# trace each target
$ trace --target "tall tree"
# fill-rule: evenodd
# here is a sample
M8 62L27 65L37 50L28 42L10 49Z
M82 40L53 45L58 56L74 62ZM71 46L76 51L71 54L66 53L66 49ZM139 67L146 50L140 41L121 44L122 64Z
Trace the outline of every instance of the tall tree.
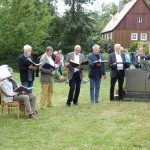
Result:
M86 11L86 10L83 6L83 4L85 4L93 2L92 0L64 0L65 4L69 6L69 8L67 12L66 11L64 18L63 16L63 20L65 24L64 32L63 33L62 46L66 51L67 52L72 51L73 46L77 44L80 44L83 48L84 46L84 50L89 49L89 44L88 40L92 32L92 29L93 19L89 17L91 16L88 14L91 12Z

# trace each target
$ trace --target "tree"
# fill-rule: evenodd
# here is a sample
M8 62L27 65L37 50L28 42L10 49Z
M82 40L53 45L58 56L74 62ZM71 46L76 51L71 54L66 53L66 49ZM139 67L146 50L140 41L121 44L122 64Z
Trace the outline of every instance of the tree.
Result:
M89 40L88 42L90 35L91 37L92 32L92 28L93 20L94 19L90 18L90 12L87 12L85 8L84 9L83 4L91 3L93 1L91 0L64 0L65 4L69 6L69 10L67 11L63 17L63 21L65 25L64 26L63 34L63 38L61 39L62 47L67 52L72 51L74 45L79 44L83 47L84 47L85 52L88 48L89 50Z
M14 1L8 0L1 0L0 17L1 18L0 25L0 35L0 45L2 49L0 52L0 54L16 56L21 53L22 53L22 49L25 44L30 44L33 48L33 53L37 54L40 50L38 48L45 38L48 36L47 31L50 20L51 22L52 16L50 13L50 8L47 4L47 2L41 2L38 0L12 0Z

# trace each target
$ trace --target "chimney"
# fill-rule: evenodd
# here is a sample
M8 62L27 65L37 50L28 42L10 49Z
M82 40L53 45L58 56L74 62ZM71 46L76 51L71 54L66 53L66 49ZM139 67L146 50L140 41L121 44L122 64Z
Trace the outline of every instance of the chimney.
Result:
M118 10L118 14L123 8L123 0L119 0Z

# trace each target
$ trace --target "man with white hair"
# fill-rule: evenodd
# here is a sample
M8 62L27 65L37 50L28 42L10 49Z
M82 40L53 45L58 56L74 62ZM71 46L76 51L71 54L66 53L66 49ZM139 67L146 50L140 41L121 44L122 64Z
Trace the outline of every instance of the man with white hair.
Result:
M27 59L31 61L32 61L32 55L31 57L32 47L29 45L25 45L23 49L24 49L24 54L22 54L19 58L18 64L19 66L20 76L21 84L26 87L33 87L34 76L34 72L37 68L36 67L32 65L28 65L26 62ZM32 93L32 90L30 90L29 93Z
M74 48L74 52L68 53L66 61L65 66L68 67L68 72L69 88L70 86L68 97L66 104L69 108L71 105L72 100L74 105L78 105L78 99L80 92L80 88L81 82L83 78L83 74L82 72L84 68L83 64L76 68L73 68L70 63L70 60L72 60L79 64L80 64L85 61L85 59L84 55L80 53L81 51L81 47L80 45L76 45Z
M114 101L114 88L117 80L118 80L118 84L119 88L118 93L120 102L123 98L123 87L125 72L126 67L125 64L125 54L121 52L121 45L119 44L115 44L114 47L114 52L110 54L108 59L108 63L110 70L111 83L110 88L110 101Z
M12 75L13 77L13 69L9 67L7 68L10 73L12 76L7 78L1 82L0 87L2 91L2 101L5 101L3 102L8 103L14 101L23 102L24 104L29 117L29 118L34 120L38 119L36 115L37 113L35 109L36 101L36 96L34 94L30 93L26 93L25 91L19 92L14 92L15 89L18 88L18 84L16 82L13 78Z
M96 44L94 46L93 44L92 50L93 48L93 53L90 54L88 58L89 62L89 76L88 74L90 81L90 102L92 103L96 102L97 104L99 101L99 95L101 80L101 79L103 75L105 80L106 78L106 74L104 64L103 62L100 62L104 60L102 54L100 54L100 46ZM94 64L92 63L97 61L98 61L99 61L98 63Z

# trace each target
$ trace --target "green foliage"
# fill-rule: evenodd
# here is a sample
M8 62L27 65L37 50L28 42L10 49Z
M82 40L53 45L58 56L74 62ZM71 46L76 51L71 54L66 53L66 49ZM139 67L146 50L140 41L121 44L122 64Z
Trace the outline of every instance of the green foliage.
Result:
M138 42L133 42L130 47L130 52L134 52L137 47L138 49Z
M2 6L0 9L0 19L1 17L0 26L0 35L4 35L0 37L0 45L3 49L0 52L0 54L10 55L16 56L21 53L22 53L22 49L25 44L29 44L34 48L33 53L36 54L40 51L38 48L39 46L48 35L47 32L48 25L51 20L52 17L49 12L50 12L50 9L45 1L41 3L37 1L33 0L15 0L11 1L5 0L1 0L1 4Z

